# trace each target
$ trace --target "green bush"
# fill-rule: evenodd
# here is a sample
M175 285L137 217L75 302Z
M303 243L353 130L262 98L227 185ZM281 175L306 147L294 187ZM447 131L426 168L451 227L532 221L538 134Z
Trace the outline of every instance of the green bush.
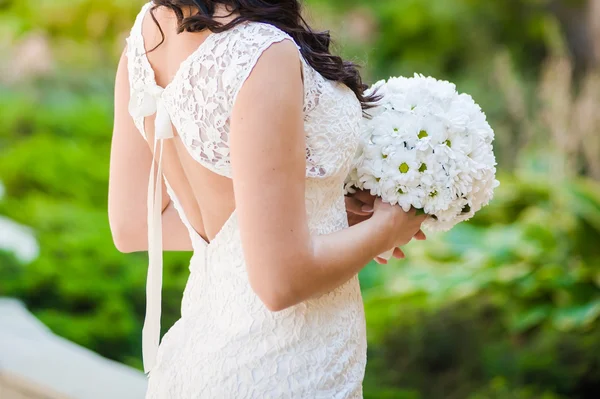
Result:
M495 378L490 384L489 386L469 396L468 399L560 399L562 398L551 392L546 392L540 393L540 392L530 388L519 388L515 389L508 386L504 378Z
M377 392L381 390L411 390L420 394L422 398L438 399L469 398L472 393L478 392L477 399L489 391L487 386L491 381L502 379L512 388L506 387L488 398L509 398L518 391L550 392L570 398L596 398L599 391L600 369L598 365L600 346L597 337L600 332L598 325L585 331L562 332L548 327L542 327L520 334L511 333L501 322L506 310L483 294L478 296L441 307L431 308L424 304L423 298L404 298L387 302L381 299L369 301L367 312L370 330L374 328L378 314L384 309L395 312L395 317L387 317L387 327L369 340L369 362L365 384L366 392Z
M0 175L8 195L0 202L0 212L25 225L33 227L41 247L39 258L29 265L18 265L18 261L9 255L0 257L0 296L14 296L22 299L37 316L56 333L114 359L140 367L141 333L145 303L146 255L125 255L118 253L112 242L107 216L106 206L111 118L109 81L101 91L89 84L77 90L64 90L69 84L45 82L43 89L15 92L6 90L0 101L0 139L9 145L0 155ZM167 329L179 316L179 306L186 278L189 254L166 254L163 304L165 315L162 325Z
M320 26L334 26L335 34L356 39L352 31L356 27L347 21L349 15L357 15L374 25L372 36L343 43L346 54L368 62L369 69L377 76L401 75L411 75L416 72L438 76L458 76L472 72L474 68L489 68L490 56L500 50L508 49L521 67L533 72L540 64L547 53L547 43L553 19L546 6L547 0L512 0L497 2L482 0L382 0L367 2L360 0L310 0L309 4L314 11L312 16Z
M392 267L380 268L379 285L373 286L366 294L370 349L367 383L375 387L414 389L428 399L467 398L470 393L479 391L478 397L550 397L550 392L570 398L596 398L600 391L600 257L598 246L600 239L600 186L582 178L568 182L550 181L542 175L526 175L518 176L501 176L502 185L493 204L477 215L473 222L459 226L443 236L431 236L426 243L414 243L406 250L408 258ZM485 386L495 378L502 378L517 391L503 387L493 394ZM529 393L530 388L547 396Z

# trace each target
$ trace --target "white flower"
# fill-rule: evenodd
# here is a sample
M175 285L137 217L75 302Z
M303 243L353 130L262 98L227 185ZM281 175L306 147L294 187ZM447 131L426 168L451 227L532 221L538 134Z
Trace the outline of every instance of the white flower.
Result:
M494 134L480 108L469 95L457 93L455 84L420 75L410 78L398 77L376 83L367 93L376 93L382 97L374 109L370 110L371 119L365 119L361 140L354 164L345 184L346 191L350 192L356 188L365 189L392 204L397 204L407 211L413 206L432 216L425 224L426 228L437 230L448 230L458 223L470 218L491 200L494 188L499 184L495 178L496 164L492 146Z

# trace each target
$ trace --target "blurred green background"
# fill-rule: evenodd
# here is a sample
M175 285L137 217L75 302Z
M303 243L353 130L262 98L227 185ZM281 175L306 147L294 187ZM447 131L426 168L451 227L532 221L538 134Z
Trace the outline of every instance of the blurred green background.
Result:
M369 359L365 384L366 399L543 399L600 397L600 0L313 0L305 2L309 19L316 27L331 29L339 52L363 65L364 78L369 82L392 75L422 73L454 81L461 91L471 93L487 113L497 137L495 144L501 184L493 203L467 224L407 247L407 260L385 266L369 265L361 275L368 319ZM123 255L114 248L108 226L106 205L114 71L127 34L143 2L114 0L0 0L0 223L5 230L11 221L29 227L38 244L25 250L0 249L0 296L18 297L54 332L120 362L140 367L146 264L145 254ZM177 319L190 254L166 254L163 330Z

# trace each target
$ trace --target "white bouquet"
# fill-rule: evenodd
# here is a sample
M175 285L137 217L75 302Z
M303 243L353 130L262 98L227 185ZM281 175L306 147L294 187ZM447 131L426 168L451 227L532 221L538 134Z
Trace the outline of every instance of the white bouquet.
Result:
M377 93L382 98L370 112L372 118L365 119L361 140L353 168L346 181L346 192L352 192L355 188L367 190L389 204L398 204L406 211L413 207L431 216L424 223L425 229L445 231L470 218L491 200L494 188L500 185L495 178L496 162L492 146L494 134L481 109L468 94L458 94L455 84L416 74L413 78L400 77L378 82L368 91Z

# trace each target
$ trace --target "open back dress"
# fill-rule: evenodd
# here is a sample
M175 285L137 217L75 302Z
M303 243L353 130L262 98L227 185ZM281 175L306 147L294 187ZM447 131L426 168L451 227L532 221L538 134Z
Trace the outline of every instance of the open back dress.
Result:
M194 250L181 308L181 317L165 335L159 345L162 272L160 180L150 179L149 196L149 259L146 319L143 334L144 365L149 375L147 398L166 399L208 398L212 399L321 398L333 399L362 398L362 384L366 362L366 335L364 309L357 276L330 293L311 299L280 312L270 312L253 291L249 283L235 210L214 239L209 244L192 228L174 192L166 181L167 190L184 224L188 227ZM156 113L154 143L158 172L161 176L161 142L174 136L173 127L193 159L213 173L232 178L229 146L230 116L238 93L264 51L275 43L293 39L283 31L267 23L245 22L221 33L213 33L185 60L171 83L165 89L159 86L147 57L141 23L153 4L148 2L142 9L126 41L131 98L129 111L144 138L144 119ZM357 145L362 114L361 105L352 91L345 85L325 79L300 56L304 83L304 122L306 142L306 206L310 232L315 235L328 234L348 227L343 188Z

